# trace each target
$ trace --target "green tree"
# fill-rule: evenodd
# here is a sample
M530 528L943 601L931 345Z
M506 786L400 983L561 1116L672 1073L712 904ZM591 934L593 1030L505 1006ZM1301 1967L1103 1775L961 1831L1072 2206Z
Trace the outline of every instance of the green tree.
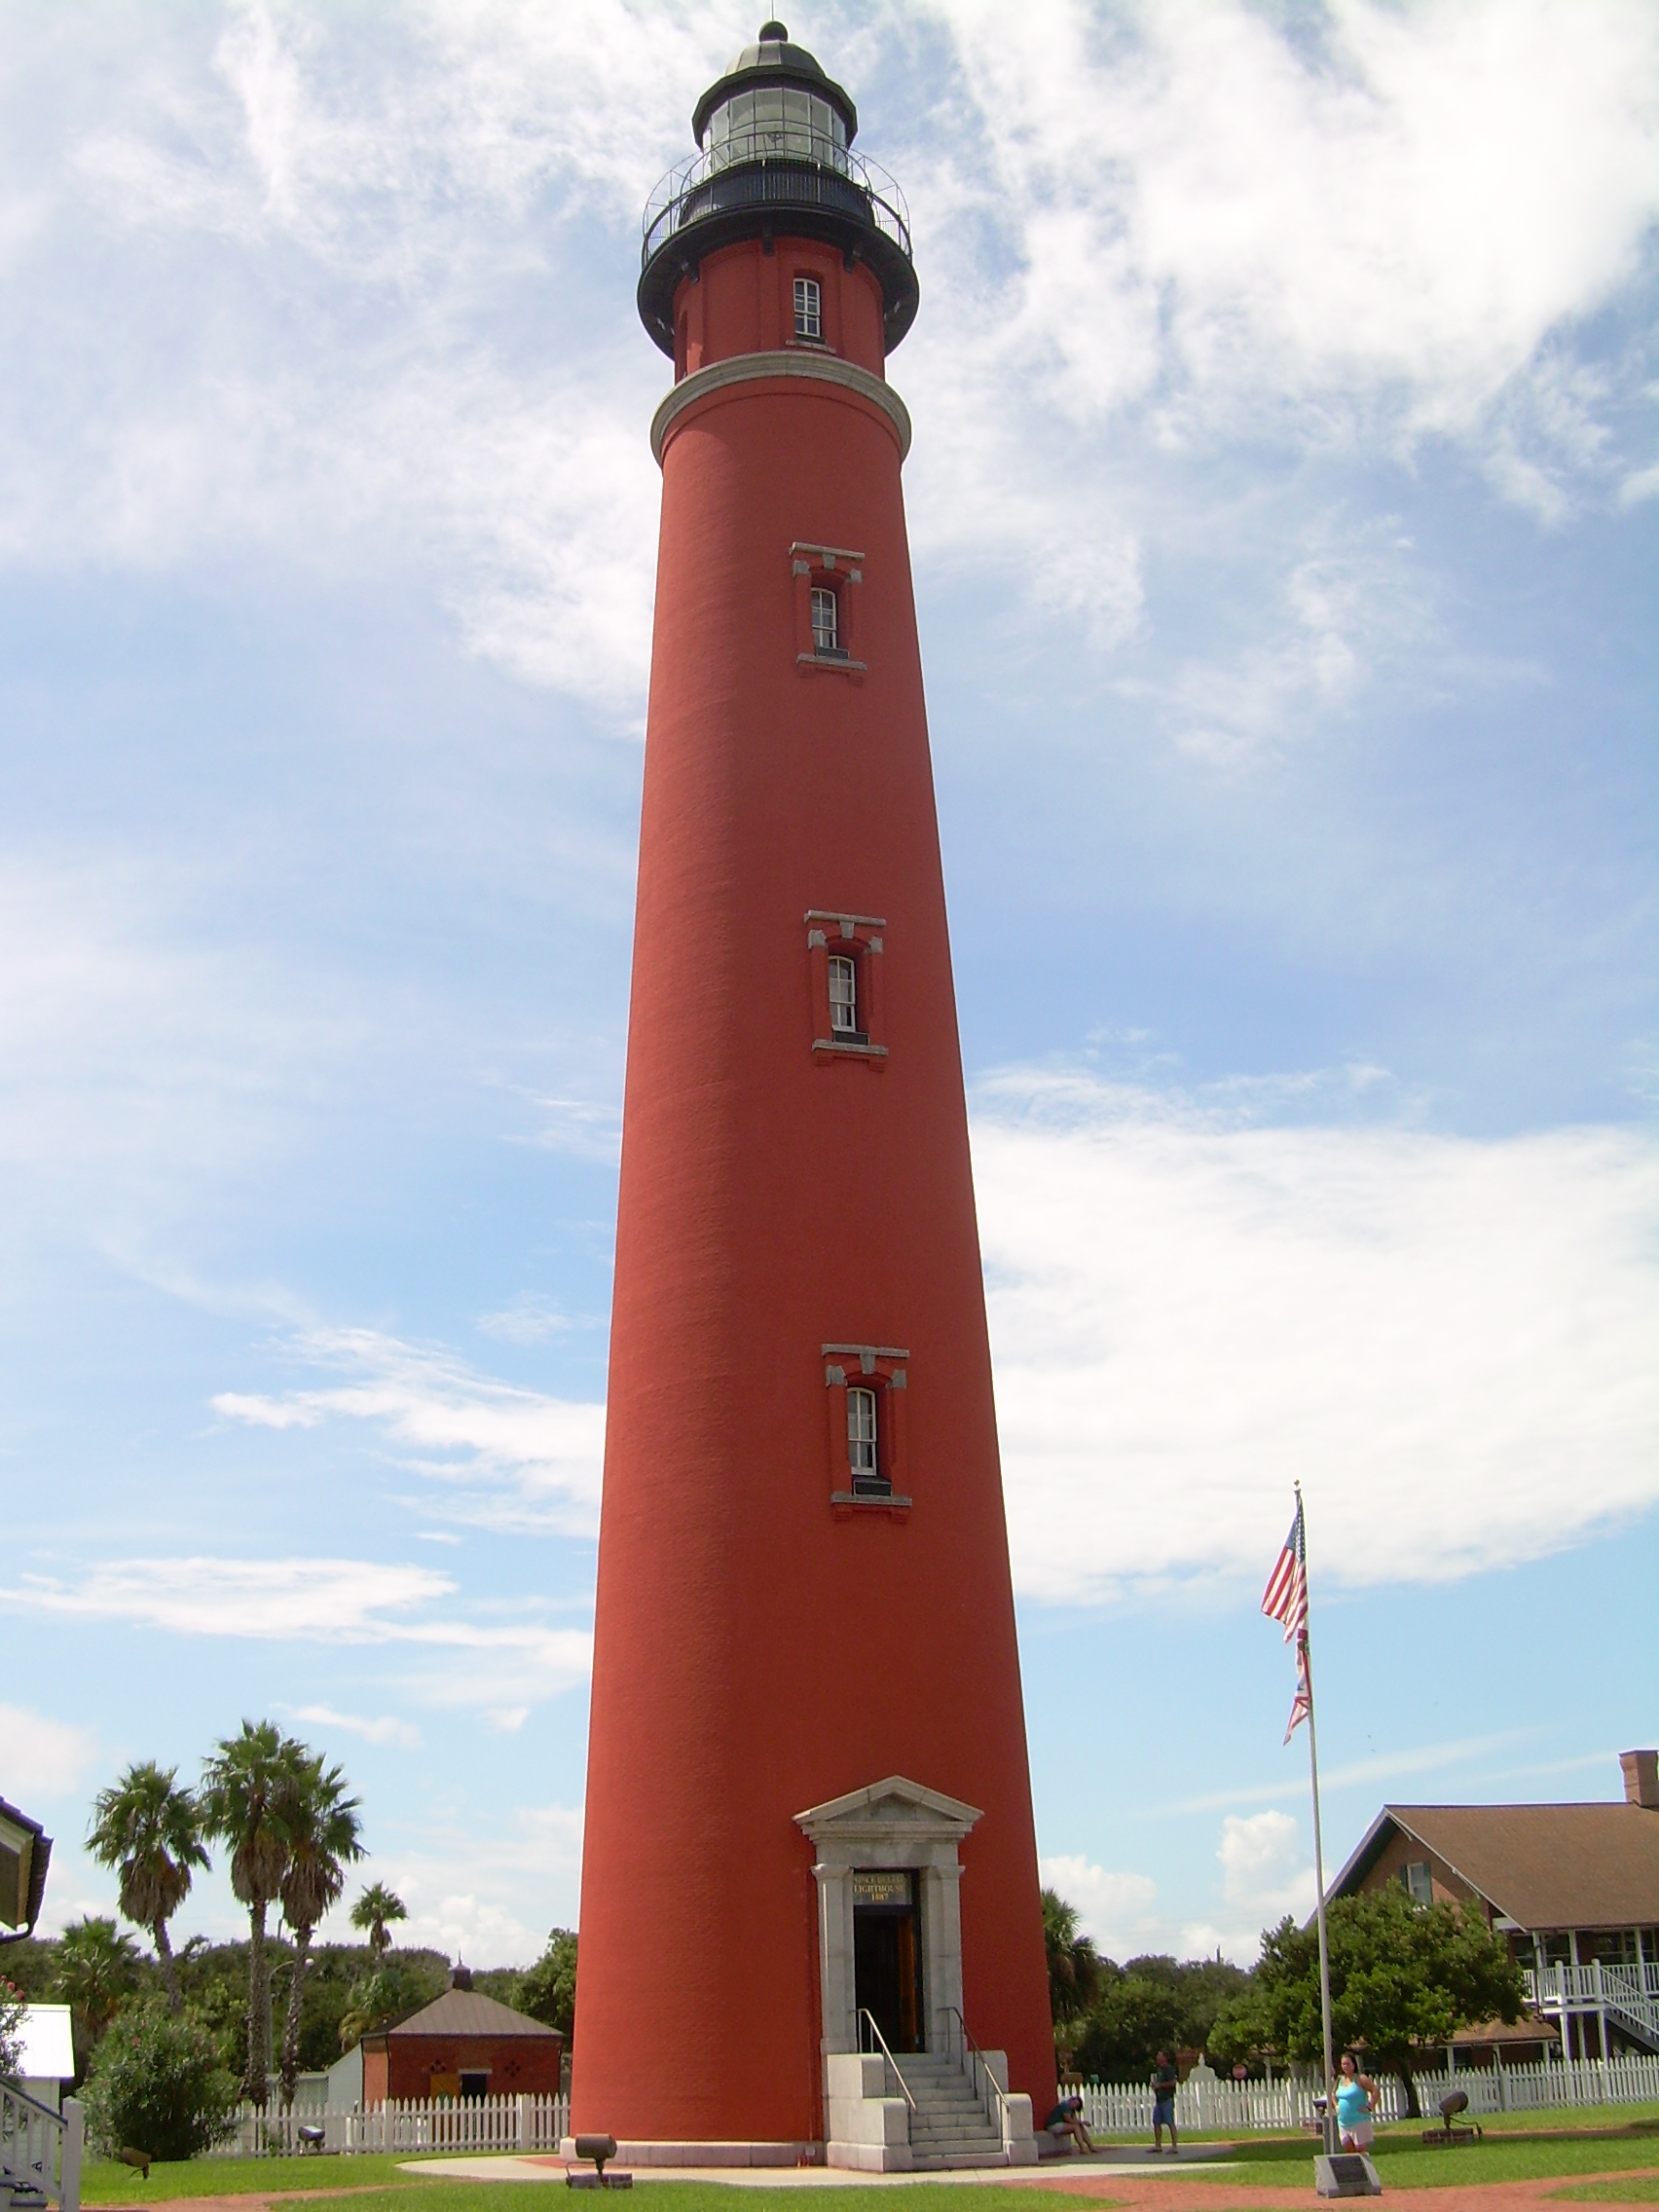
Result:
M139 1983L140 1959L132 1938L118 1929L115 1919L90 1915L66 1928L57 1945L54 1986L57 1996L71 2007L73 2023L82 2048L90 2053L105 2034L125 1999Z
M1080 1932L1078 1910L1051 1888L1044 1888L1041 1897L1051 2018L1056 2033L1088 2011L1100 1983L1104 1966L1091 1938Z
M287 1861L278 1889L284 1917L295 1938L296 1952L291 1972L281 2055L281 2087L284 2106L292 2106L297 2073L305 1982L315 1925L344 1893L347 1866L363 1857L357 1800L348 1796L346 1780L339 1766L325 1767L320 1756L294 1761L281 1790L281 1813L287 1844Z
M1495 2018L1517 2021L1524 2000L1522 1978L1503 1939L1489 1930L1477 1905L1416 1904L1398 1882L1337 1900L1327 1914L1334 2038L1339 2046L1363 2046L1378 2067L1400 2073L1406 2084L1410 2115L1419 2116L1410 2064L1414 2047L1446 2044L1458 2029ZM1316 1935L1288 1919L1266 1934L1256 1972L1274 2047L1298 2059L1323 2056Z
M22 2052L20 2034L22 2016L27 2001L21 1992L10 1981L0 1975L0 2076L16 2078L20 2068Z
M350 1925L368 1935L370 1952L377 1963L390 1946L390 1925L408 1920L406 1904L386 1885L378 1881L367 1886L350 1910Z
M1103 1977L1093 2005L1082 2026L1075 2050L1075 2065L1087 2076L1107 2082L1148 2079L1160 2048L1173 2051L1181 2046L1182 2006L1179 1991L1169 1979L1112 1968Z
M115 1785L97 1793L88 1844L93 1858L120 1874L120 1907L126 1917L152 1934L173 2013L180 2011L181 1996L166 1925L190 1891L193 1870L210 1863L201 1839L201 1809L191 1791L176 1785L176 1768L163 1770L155 1761L132 1762Z
M568 2049L572 2045L577 1961L577 1934L573 1931L555 1927L550 1933L547 1946L539 1960L522 1977L515 2001L518 2009L564 2034Z
M133 2005L111 2026L94 2058L86 2090L89 2129L94 2147L111 2157L129 2145L159 2159L184 2159L209 2148L228 2128L238 2090L236 2079L222 2063L217 2044L209 2029L188 2013L176 2016L161 2002Z
M203 1795L203 1832L230 1845L232 1891L248 1909L250 1930L243 2094L249 2103L265 2105L270 2072L269 1972L266 1951L268 1906L278 1898L289 1856L283 1794L295 1769L308 1755L302 1746L280 1734L274 1723L244 1721L240 1735L222 1740L204 1765Z
M368 1973L351 1983L350 2002L338 2027L341 2049L350 2049L364 2034L396 2024L442 1994L449 1970L440 1955L428 1952L389 1953Z

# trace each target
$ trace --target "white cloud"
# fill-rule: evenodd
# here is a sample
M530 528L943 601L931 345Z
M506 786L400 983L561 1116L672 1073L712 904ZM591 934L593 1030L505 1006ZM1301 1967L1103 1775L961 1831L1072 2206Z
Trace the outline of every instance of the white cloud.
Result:
M351 1380L328 1386L272 1396L224 1391L213 1398L214 1409L230 1419L277 1428L314 1426L333 1417L370 1421L384 1432L401 1464L446 1486L445 1512L478 1525L589 1535L596 1530L603 1454L604 1405L561 1400L484 1376L442 1347L418 1346L365 1328L314 1329L291 1339L291 1355L309 1365L344 1371Z
M685 108L732 44L732 22L714 8L433 4L400 12L241 8L230 19L88 17L77 41L39 37L16 69L12 172L0 176L0 247L31 344L0 360L0 557L37 567L99 559L147 570L276 547L313 573L361 573L365 550L426 574L468 646L526 678L592 698L631 730L644 691L657 482L644 428L667 372L615 299L643 199L659 171L686 151ZM1018 573L1024 593L1114 645L1142 622L1145 548L1214 514L1214 487L1179 471L1221 438L1267 433L1301 448L1399 453L1427 432L1466 438L1502 494L1555 518L1589 486L1641 485L1609 430L1626 380L1578 355L1579 326L1632 281L1658 203L1659 27L1641 0L1449 0L1406 12L1361 0L1290 22L1235 0L1017 11L981 0L946 0L924 18L890 9L841 32L841 56L873 84L912 63L919 34L941 86L909 135L880 141L909 189L928 307L899 369L924 427L911 472L916 540L934 559ZM1146 430L1130 453L1115 427L1132 410Z
M1092 1081L1019 1072L982 1086L973 1131L1013 1554L1019 1588L1054 1602L1096 1603L1125 1582L1216 1572L1261 1581L1282 1537L1294 1476L1309 1497L1315 1602L1321 1585L1445 1579L1549 1555L1659 1501L1659 1148L1638 1132L1587 1127L1481 1143L1389 1127L1257 1127Z
M1105 1954L1118 1960L1144 1953L1163 1942L1165 1923L1157 1909L1157 1886L1152 1878L1138 1873L1105 1869L1083 1855L1056 1855L1040 1860L1040 1874L1045 1885L1053 1888L1078 1910L1080 1926Z
M294 1719L318 1727L341 1730L376 1745L390 1745L407 1749L419 1749L421 1744L419 1732L410 1724L395 1716L365 1717L339 1713L327 1705L317 1704L290 1709Z
M411 1672L406 1686L434 1705L481 1708L501 1725L518 1726L531 1706L585 1680L591 1662L592 1636L585 1630L551 1628L535 1621L484 1625L461 1619L409 1617L455 1593L452 1580L431 1568L329 1559L247 1560L202 1558L135 1560L85 1567L72 1583L29 1573L0 1595L7 1604L74 1618L119 1621L178 1634L330 1644L388 1645L443 1654L442 1664Z
M1316 1902L1312 1864L1303 1861L1299 1823L1274 1808L1248 1816L1230 1815L1224 1820L1217 1857L1223 1870L1224 1899L1229 1906L1256 1917L1261 1925L1274 1924L1288 1913L1301 1919Z
M530 1964L542 1953L550 1926L576 1924L583 1831L583 1811L558 1806L522 1807L500 1831L476 1835L460 1828L424 1839L418 1847L385 1852L386 1879L409 1908L409 1920L399 1928L402 1940L428 1944L476 1964Z
M54 1719L19 1706L0 1702L0 1747L4 1759L4 1793L28 1811L31 1799L56 1799L74 1790L96 1755L98 1742L93 1731Z

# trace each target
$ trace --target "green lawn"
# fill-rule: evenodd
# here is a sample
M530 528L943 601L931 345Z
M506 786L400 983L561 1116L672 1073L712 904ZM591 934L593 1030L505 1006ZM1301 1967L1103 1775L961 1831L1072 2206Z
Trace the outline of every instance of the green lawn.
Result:
M399 2171L409 2155L384 2156L209 2158L153 2163L148 2182L134 2169L114 2160L88 2160L83 2169L82 2199L85 2204L134 2205L165 2198L272 2193L292 2190L373 2188L378 2192L416 2185L419 2176Z
M1551 2193L1552 2198L1574 2201L1659 2202L1659 2176L1633 2176L1627 2179L1596 2183Z
M1490 2183L1610 2172L1622 2168L1659 2168L1659 2123L1647 2122L1651 2131L1636 2137L1610 2138L1586 2135L1546 2142L1513 2140L1494 2130L1484 2142L1454 2149L1424 2147L1420 2127L1404 2123L1379 2133L1373 2152L1384 2189L1430 2189L1451 2184ZM1194 2162L1186 2178L1225 2186L1309 2188L1316 2146L1310 2138L1274 2137L1239 2142L1222 2171Z
M507 2185L399 2173L391 2157L366 2157L210 2160L153 2165L149 2183L127 2167L104 2161L86 2168L85 2204L139 2205L186 2195L260 2194L297 2189L351 2189L347 2212L411 2212L408 2189L418 2188L422 2212L530 2212L554 2191L561 2211L573 2201L562 2179ZM648 2202L662 2212L803 2212L799 2188L755 2189L715 2183L651 2181ZM897 2206L890 2189L837 2187L830 2201L837 2212L963 2212L960 2185L908 2184ZM1028 2191L986 2183L975 2192L974 2212L1036 2212ZM1079 2195L1065 2198L1066 2212L1113 2212L1115 2200L1105 2194Z

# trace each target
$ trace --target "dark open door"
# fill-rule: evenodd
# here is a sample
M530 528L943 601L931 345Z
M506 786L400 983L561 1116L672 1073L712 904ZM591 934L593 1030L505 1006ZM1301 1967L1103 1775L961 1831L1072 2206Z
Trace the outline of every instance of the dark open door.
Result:
M869 2012L894 2054L925 2048L916 1875L910 1870L856 1870L853 1876L856 2006Z

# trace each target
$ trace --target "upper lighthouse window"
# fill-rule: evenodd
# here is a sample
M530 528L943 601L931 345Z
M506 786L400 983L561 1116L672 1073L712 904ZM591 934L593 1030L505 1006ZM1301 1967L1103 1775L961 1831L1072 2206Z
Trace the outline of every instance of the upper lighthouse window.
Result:
M849 1462L854 1494L874 1494L888 1488L882 1478L878 1460L876 1394L871 1388L855 1386L847 1391Z
M822 295L819 280L798 276L793 281L794 334L797 339L822 341Z
M814 649L819 655L838 655L842 650L839 638L839 612L837 595L833 588L814 586L811 595L811 610Z
M715 110L709 121L703 145L714 168L741 162L779 157L810 161L844 171L847 167L846 126L840 114L826 101L804 92L779 86L735 94Z
M855 959L842 955L833 955L829 958L829 988L831 1032L834 1037L854 1039L859 1036L857 997L857 972Z

